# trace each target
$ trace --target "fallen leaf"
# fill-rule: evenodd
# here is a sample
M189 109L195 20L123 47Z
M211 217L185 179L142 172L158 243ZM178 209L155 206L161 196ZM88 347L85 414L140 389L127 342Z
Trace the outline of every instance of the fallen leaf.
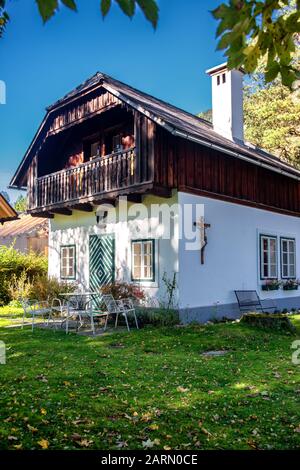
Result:
M40 439L42 440L38 441L38 445L43 449L48 449L49 445L49 444L48 440L44 439Z
M39 432L38 431L38 429L28 424L27 425L28 430L32 432L33 433Z
M181 386L178 386L177 389L178 392L184 393L189 391L189 389Z
M145 449L148 449L153 447L154 446L154 442L152 442L149 438L147 441L143 441L142 444Z
M151 424L149 427L149 429L154 430L158 430L159 428L160 427L156 424Z
M82 447L89 447L93 442L92 440L83 439L77 443Z

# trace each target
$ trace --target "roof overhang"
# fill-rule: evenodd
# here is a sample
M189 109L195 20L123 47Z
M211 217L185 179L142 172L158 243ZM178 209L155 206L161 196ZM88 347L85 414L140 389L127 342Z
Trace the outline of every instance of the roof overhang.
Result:
M1 193L0 195L0 223L2 224L5 222L18 219L18 214L16 211L9 203L4 197Z
M77 89L72 93L51 106L47 108L47 113L44 118L27 151L10 183L10 187L14 189L26 189L26 175L30 164L38 148L36 144L47 128L48 123L54 112L67 105L75 101L80 97L90 94L100 88L103 88L133 109L142 114L169 132L176 136L199 143L201 145L214 149L223 153L240 159L275 172L300 181L300 171L271 155L258 149L254 149L245 145L244 148L240 146L235 149L232 148L231 142L214 143L212 135L206 138L193 133L190 133L185 131L177 125L169 122L151 110L147 109L147 105L143 105L142 98L143 93L141 92L141 100L137 101L128 93L119 90L116 84L121 83L101 73L97 73L93 78L92 85ZM208 70L207 73L212 74L218 73L227 67L227 62ZM249 155L249 150L253 153Z

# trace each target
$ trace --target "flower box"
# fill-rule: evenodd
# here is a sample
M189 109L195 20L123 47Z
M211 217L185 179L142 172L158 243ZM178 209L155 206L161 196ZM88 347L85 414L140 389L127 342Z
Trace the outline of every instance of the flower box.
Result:
M298 290L298 284L294 285L283 285L283 290L287 291L294 290Z
M279 290L279 288L280 286L275 284L273 285L269 284L265 284L261 286L261 289L264 291L272 291Z

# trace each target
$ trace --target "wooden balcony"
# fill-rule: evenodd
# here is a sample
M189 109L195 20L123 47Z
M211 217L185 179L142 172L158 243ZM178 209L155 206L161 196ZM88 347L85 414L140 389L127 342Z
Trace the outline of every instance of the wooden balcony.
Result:
M141 171L140 163L137 158L136 150L133 148L128 150L97 158L73 168L63 170L44 176L33 179L33 183L29 188L29 211L33 213L37 213L41 211L50 211L56 208L71 208L87 202L92 202L103 199L105 195L114 194L129 194L145 184L149 182L149 172L145 165L143 171Z

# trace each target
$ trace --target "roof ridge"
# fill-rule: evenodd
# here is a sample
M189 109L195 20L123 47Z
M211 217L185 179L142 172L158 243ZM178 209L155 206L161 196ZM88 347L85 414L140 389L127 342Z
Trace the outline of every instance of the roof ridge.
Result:
M149 98L173 108L175 110L182 112L204 124L209 126L211 129L212 123L188 111L165 100L164 100L130 85L107 74L98 70L96 73L66 94L60 99L55 102L51 105L46 108L47 111L52 111L58 106L68 102L68 99L74 98L81 92L85 89L89 90L88 89L103 80L110 82L116 82L130 89L135 92L140 93ZM98 80L94 83L92 82L97 76Z

